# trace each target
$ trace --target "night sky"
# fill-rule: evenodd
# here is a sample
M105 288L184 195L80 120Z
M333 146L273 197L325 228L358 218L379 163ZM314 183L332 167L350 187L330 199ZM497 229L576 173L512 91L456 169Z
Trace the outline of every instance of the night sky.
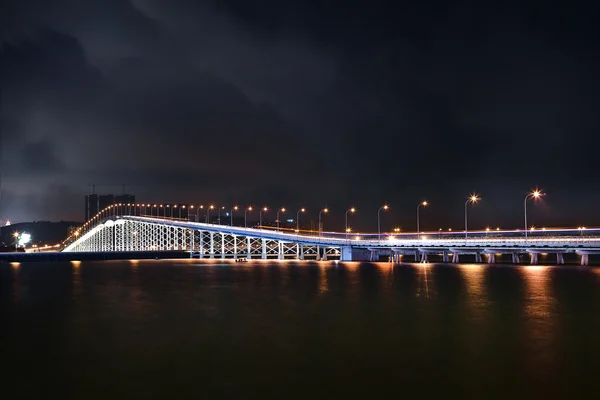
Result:
M598 11L591 1L570 1L561 6L542 1L455 2L429 1L205 0L0 0L2 114L1 147L2 197L0 201L0 219L15 221L83 219L83 196L97 183L97 192L120 194L123 182L140 202L181 202L230 204L310 209L307 218L316 219L318 209L327 206L333 211L325 220L325 229L342 228L345 209L354 205L359 211L350 224L359 230L375 231L378 206L388 202L392 209L382 215L382 229L414 230L416 205L426 198L432 205L421 211L421 229L462 228L465 197L474 191L482 197L481 203L469 209L470 227L522 227L524 195L538 186L548 193L541 203L529 203L529 223L539 226L600 226L599 145L600 65Z

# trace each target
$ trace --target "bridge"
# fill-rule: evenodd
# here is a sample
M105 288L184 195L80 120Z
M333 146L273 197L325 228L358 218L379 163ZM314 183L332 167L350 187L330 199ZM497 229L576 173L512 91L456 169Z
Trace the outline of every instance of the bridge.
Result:
M94 252L169 251L176 250L189 252L191 258L208 259L273 259L367 261L376 261L383 257L393 262L400 262L405 257L411 257L416 262L427 262L431 255L441 256L444 262L458 262L463 255L474 256L476 262L495 263L497 255L510 254L515 264L520 262L522 256L526 255L530 264L538 264L539 254L553 253L557 264L564 264L564 253L574 253L579 255L581 265L588 265L590 255L600 254L600 235L595 236L595 230L584 236L581 229L553 230L530 232L529 237L520 237L521 231L513 231L491 232L470 232L470 236L459 236L455 233L411 234L352 234L335 232L291 231L264 227L250 228L198 222L162 216L129 213L109 208L101 212L65 241L62 252Z

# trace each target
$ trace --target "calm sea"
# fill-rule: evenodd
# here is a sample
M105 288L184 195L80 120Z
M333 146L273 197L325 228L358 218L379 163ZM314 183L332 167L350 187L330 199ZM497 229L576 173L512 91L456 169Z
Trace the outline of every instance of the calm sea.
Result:
M150 260L102 262L0 265L0 360L2 367L1 398L126 399L301 398L466 398L483 399L532 398L598 398L600 367L600 269L593 267L447 265L267 262L234 263Z

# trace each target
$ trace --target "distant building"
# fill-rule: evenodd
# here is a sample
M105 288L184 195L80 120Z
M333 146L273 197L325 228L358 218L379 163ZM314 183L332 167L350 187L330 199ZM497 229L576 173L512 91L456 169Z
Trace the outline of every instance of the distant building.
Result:
M84 223L92 218L102 210L111 205L120 203L125 204L135 204L135 196L128 194L118 195L116 196L111 194L101 195L95 194L85 195L85 218Z

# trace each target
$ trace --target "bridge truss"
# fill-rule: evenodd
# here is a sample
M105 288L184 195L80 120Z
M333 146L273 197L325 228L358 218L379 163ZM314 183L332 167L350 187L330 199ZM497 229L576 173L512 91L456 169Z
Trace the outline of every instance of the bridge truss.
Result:
M113 252L136 251L182 251L189 252L191 258L212 259L216 258L227 259L305 259L322 260L340 258L340 244L321 243L313 237L309 240L304 240L302 235L280 234L256 229L236 228L219 225L182 222L139 217L108 218L68 245L63 251L78 252Z

